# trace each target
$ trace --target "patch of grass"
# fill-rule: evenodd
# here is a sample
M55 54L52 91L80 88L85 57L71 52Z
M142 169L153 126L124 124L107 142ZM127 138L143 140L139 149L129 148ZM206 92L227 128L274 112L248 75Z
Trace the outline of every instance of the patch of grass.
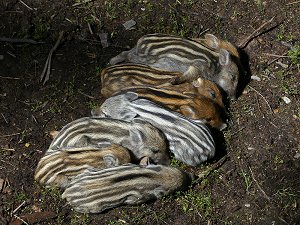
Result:
M252 183L252 179L250 175L246 172L243 170L242 171L240 174L244 180L246 189L246 192L249 192L250 187L251 189Z
M276 155L274 161L275 164L283 164L284 163L283 159L280 159L282 158L278 155Z
M171 160L170 164L172 167L181 168L183 169L186 168L186 164L185 164L182 162L178 160L174 157L172 157Z
M78 225L76 224L85 225L89 225L91 221L90 216L89 218L89 214L73 213L75 214L72 214L70 221L70 225Z
M285 41L289 42L294 40L295 38L291 33L287 33L284 25L282 23L279 27L279 31L277 35L277 40L280 41Z
M293 189L289 187L285 188L283 188L279 190L275 193L275 195L280 201L283 205L284 209L288 209L291 208L296 209L297 205L297 200L298 196L296 191Z
M178 197L177 197L176 201L180 204L184 213L196 213L206 218L207 219L211 215L212 209L211 195L206 193L199 193L194 190L190 189L189 191L185 192L177 192Z
M289 56L292 63L293 64L297 66L299 69L300 67L300 47L296 45L292 47L288 52L288 56Z
M22 192L16 192L15 195L15 199L20 202L24 201L28 199L28 195L27 197L26 193Z
M99 105L99 103L92 100L91 100L87 102L87 107L91 110L97 108Z

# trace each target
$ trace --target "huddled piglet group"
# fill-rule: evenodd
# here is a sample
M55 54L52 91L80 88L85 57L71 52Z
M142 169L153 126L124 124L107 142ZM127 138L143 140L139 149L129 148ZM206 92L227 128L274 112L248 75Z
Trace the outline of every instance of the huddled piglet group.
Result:
M71 122L65 126L57 133L45 154L38 163L35 174L35 180L48 186L58 186L64 190L62 197L78 212L97 213L122 205L131 205L143 203L177 191L187 189L190 185L195 176L180 169L170 166L170 158L174 157L178 160L190 166L197 166L214 157L216 146L210 129L222 130L226 128L226 111L223 101L223 93L235 100L240 73L240 58L236 47L227 41L221 40L211 34L206 34L204 38L188 39L166 34L149 34L140 38L135 47L128 51L124 51L109 61L109 66L101 72L101 95L105 100L102 105L91 111L92 116L81 118Z

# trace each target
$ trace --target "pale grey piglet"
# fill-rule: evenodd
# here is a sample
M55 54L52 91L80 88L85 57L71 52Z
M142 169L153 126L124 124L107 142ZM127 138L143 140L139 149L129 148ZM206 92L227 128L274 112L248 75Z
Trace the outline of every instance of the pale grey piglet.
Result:
M62 128L62 129L54 139L46 153L47 155L60 150L62 148L67 148L92 146L97 147L104 144L118 144L128 149L132 154L135 161L139 162L144 157L149 157L153 163L162 164L168 164L169 162L168 151L166 145L166 140L164 134L155 127L149 123L141 121L139 122L128 122L110 118L88 117L84 117L71 122Z
M191 166L196 166L213 157L215 153L215 144L209 129L203 122L189 119L178 113L174 112L145 99L139 99L137 94L133 92L128 92L124 94L117 95L107 99L98 110L94 111L99 116L104 116L129 121L138 121L143 120L148 122L162 131L165 135L169 142L169 147L171 151L177 159Z

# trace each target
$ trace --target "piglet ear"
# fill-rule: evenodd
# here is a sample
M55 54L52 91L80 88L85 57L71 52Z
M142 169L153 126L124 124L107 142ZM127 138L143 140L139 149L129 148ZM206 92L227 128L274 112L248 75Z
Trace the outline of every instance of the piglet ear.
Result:
M107 168L108 167L112 167L117 166L119 165L119 161L117 157L115 155L111 154L106 154L103 156L103 160Z
M138 99L138 94L134 92L127 92L126 91L125 96L128 101L133 101L137 99Z
M225 66L229 64L230 56L229 52L226 50L221 48L220 50L219 57L219 61L220 65Z
M201 86L203 86L203 79L201 78L196 79L198 80L193 80L192 83L193 86L197 88Z
M135 146L137 145L141 145L143 142L143 136L144 136L142 132L139 130L135 128L131 129L130 128L129 133L131 145Z
M208 46L213 49L218 49L219 47L219 39L215 36L212 34L205 34L205 41Z

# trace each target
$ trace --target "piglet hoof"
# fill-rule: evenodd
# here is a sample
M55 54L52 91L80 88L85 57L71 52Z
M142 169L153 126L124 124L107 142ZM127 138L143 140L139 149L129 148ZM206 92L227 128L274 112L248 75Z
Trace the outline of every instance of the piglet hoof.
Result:
M139 164L142 166L146 166L150 164L150 158L145 156L146 157L144 157L141 159Z

